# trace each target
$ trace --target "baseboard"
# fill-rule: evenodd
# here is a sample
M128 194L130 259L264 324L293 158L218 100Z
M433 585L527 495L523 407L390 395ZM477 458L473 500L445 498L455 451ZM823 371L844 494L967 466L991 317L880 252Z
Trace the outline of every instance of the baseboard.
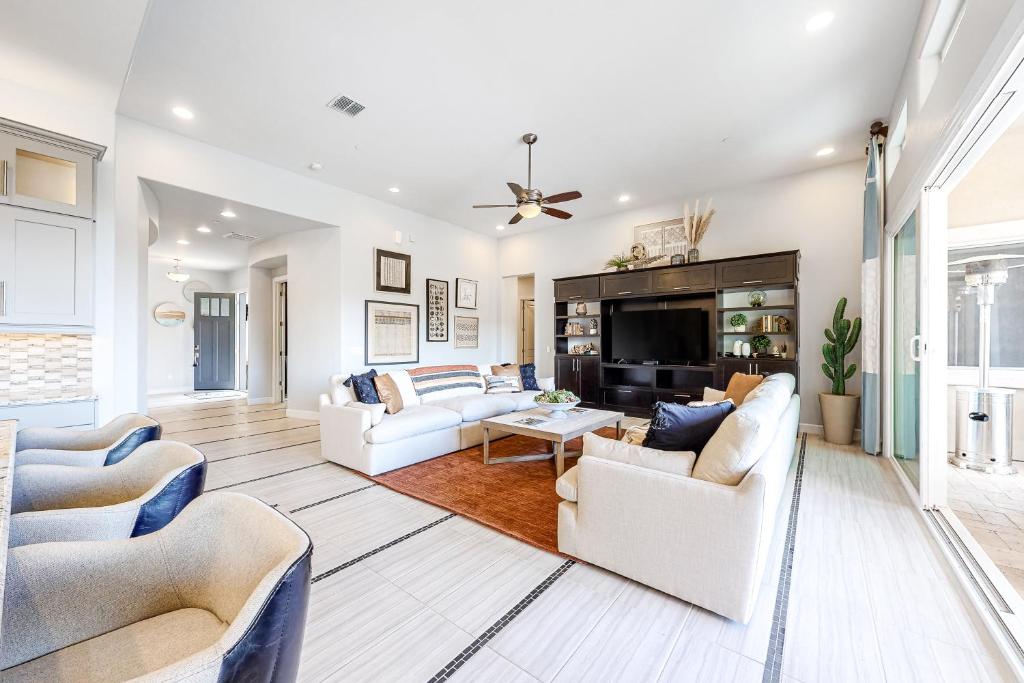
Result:
M158 388L148 391L147 396L150 397L154 397L171 394L185 394L193 391L192 385L182 387Z
M288 418L294 418L314 420L319 420L319 412L317 411L290 409L286 409L286 414L284 415Z
M822 425L809 423L799 423L799 431L809 434L816 435L823 435L824 430ZM858 428L854 430L854 440L859 441L861 437L861 429Z
M247 404L250 405L270 404L276 402L273 397L267 397L255 398L249 397L247 400Z

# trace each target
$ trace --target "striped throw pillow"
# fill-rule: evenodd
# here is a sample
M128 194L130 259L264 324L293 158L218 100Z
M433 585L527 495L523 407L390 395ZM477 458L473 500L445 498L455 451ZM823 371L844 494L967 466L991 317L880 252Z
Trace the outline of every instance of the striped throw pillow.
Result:
M420 398L422 403L429 403L453 397L485 393L485 385L478 367L474 365L446 365L444 366L431 366L413 369L408 371L416 393Z
M522 391L520 383L520 377L517 375L503 375L499 376L491 375L485 376L486 388L486 393L491 394L514 393Z

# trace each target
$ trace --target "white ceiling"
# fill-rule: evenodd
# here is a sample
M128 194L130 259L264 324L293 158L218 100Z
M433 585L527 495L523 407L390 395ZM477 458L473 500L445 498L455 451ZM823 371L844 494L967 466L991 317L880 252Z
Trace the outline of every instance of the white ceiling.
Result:
M735 1L661 0L486 3L473 0L433 3L420 0L334 0L218 2L203 0L152 0L119 108L121 113L318 179L489 234L513 215L510 209L472 210L473 203L508 203L507 181L526 182L526 150L518 138L527 131L540 135L534 156L534 184L547 194L579 189L584 199L561 205L580 220L619 211L618 195L628 192L635 206L694 197L700 192L862 158L868 123L887 114L912 38L922 0ZM350 95L367 107L356 119L328 110L325 104L338 94ZM835 12L835 23L817 34L805 31L806 20L823 8ZM561 223L544 215L504 231L504 235ZM194 121L176 120L169 108L181 104L195 111ZM829 144L838 150L831 158L815 159L814 151ZM318 174L306 168L313 160L325 166Z
M183 270L193 268L222 271L231 270L248 265L248 243L224 238L224 234L232 231L257 237L263 239L291 232L329 227L325 224L280 213L150 180L145 180L159 201L159 239L150 246L150 258L172 263L173 259L181 259ZM224 218L219 215L226 208L236 213L236 218ZM204 225L212 230L208 233L199 233L196 228ZM188 245L176 244L181 239L188 241Z
M1024 166L1021 162L1024 157L1024 116L1022 116L993 144L955 187L949 196L948 221L950 228L982 225L1024 219Z
M84 101L114 109L130 63L132 51L146 10L147 0L89 0L85 2L62 0L3 0L0 24L0 77L40 91L58 94L77 101Z

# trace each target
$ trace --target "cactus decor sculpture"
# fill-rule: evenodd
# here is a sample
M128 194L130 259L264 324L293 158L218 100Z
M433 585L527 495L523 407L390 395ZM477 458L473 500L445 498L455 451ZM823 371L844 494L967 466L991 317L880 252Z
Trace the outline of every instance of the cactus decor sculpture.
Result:
M825 362L821 366L825 375L832 383L832 395L846 395L846 381L852 378L857 368L856 363L845 366L845 356L851 353L858 341L861 329L862 321L859 316L852 321L843 317L847 303L846 297L842 297L838 301L832 321L832 329L825 329L824 333L827 340L822 349Z

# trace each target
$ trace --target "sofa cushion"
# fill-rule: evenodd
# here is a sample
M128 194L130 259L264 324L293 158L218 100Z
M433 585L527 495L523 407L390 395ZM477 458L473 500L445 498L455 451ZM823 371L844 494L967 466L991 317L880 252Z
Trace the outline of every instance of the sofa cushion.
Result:
M761 383L764 379L762 375L749 375L741 373L734 373L731 377L725 392L725 398L731 399L736 405L740 405L744 402L746 395Z
M620 441L599 436L593 433L585 433L583 437L583 455L614 461L683 476L689 476L697 456L696 452L678 451L663 451L630 444Z
M556 492L562 499L574 502L577 502L578 481L578 466L574 466L569 469L560 477L556 481Z
M404 406L401 394L397 384L390 373L374 377L374 383L379 397L381 401L386 407L387 413L392 414L400 412Z
M691 451L700 452L735 406L730 401L699 407L669 403L659 401L655 406L654 414L642 445L645 447L668 451Z
M532 409L538 407L534 399L542 392L534 390L525 390L511 394L507 394L506 397L512 399L515 403L515 410L518 411Z
M510 398L509 394L502 395L498 394L478 394L480 395L461 396L449 398L434 402L430 405L453 411L461 416L461 422L472 422L516 411L516 402Z
M491 365L489 374L497 376L511 376L520 377L521 375L520 368L518 364L507 363L509 364Z
M345 382L345 386L351 386L357 401L370 404L380 403L380 402L373 379L377 376L377 372L374 368L363 374L353 374Z
M523 381L523 386L524 390L532 390L539 391L540 387L537 380L536 373L536 365L533 363L519 365L520 374Z
M731 486L738 485L769 446L778 428L780 418L789 405L795 384L795 378L787 374L778 374L767 377L756 390L751 392L737 409L724 420L720 428L711 438L701 453L693 470L693 477Z
M210 612L203 609L185 608L158 615L84 641L5 670L2 677L5 682L74 680L79 681L121 681L134 679L159 670L189 657L213 645L227 629L227 625Z
M365 432L364 437L367 442L375 444L387 443L442 429L458 426L462 421L460 414L454 411L435 406L421 405L406 408L394 415L385 415L381 423Z
M451 397L479 394L484 394L484 383L478 366L472 365L445 365L443 366L430 366L412 369L408 371L416 392L422 403L434 403Z
M521 378L517 375L489 375L485 376L486 390L486 394L506 394L517 393L522 390L521 383Z
M360 409L369 412L371 417L371 426L375 426L382 421L386 411L386 405L383 403L369 404L356 401L349 402L347 407Z

